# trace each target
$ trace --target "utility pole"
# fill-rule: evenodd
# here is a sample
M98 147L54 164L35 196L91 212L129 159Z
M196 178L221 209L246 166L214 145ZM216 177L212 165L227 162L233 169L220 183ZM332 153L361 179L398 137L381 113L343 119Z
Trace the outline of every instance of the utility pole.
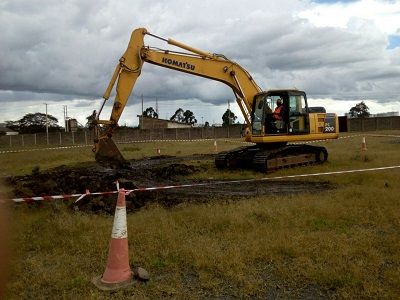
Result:
M230 105L230 101L228 98L228 119L227 134L229 139L230 137L230 127L229 129L231 122L231 116Z
M156 111L157 115L159 115L158 108L158 99L156 96Z
M44 102L45 106L46 120L46 135L47 145L49 144L49 140L48 129L48 118L47 105L49 104L45 103Z
M67 105L65 105L63 106L64 112L64 118L65 132L68 132L68 125L67 118L68 120L67 109Z
M231 122L230 107L230 101L228 98L228 126Z
M143 116L144 110L143 95L144 94L141 94L141 98L142 110L141 118L142 120L142 124L140 129L143 129L144 125L143 120L144 122Z
M68 120L69 119L68 114L67 105L65 106L66 120L66 131L69 132L70 130Z

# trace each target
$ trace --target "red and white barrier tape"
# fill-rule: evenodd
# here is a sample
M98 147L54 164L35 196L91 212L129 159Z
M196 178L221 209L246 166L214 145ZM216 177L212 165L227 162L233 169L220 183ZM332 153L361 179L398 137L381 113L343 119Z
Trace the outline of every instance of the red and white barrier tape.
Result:
M229 140L225 139L199 139L187 140L183 139L185 140L140 140L142 141L134 140L127 141L121 142L123 141L117 141L116 144L122 144L141 143L162 142L204 142L217 140L220 141L231 142L246 143L248 142L243 142L242 139L233 139ZM6 150L0 151L0 154L14 153L29 152L35 151L52 150L59 150L76 148L89 147L93 147L92 143L89 145L82 145L66 146L52 147L42 148L26 149L10 150Z
M355 134L357 135L353 135L341 136L337 138L339 139L330 139L326 140L326 139L317 140L301 142L293 142L289 144L306 144L322 142L332 142L336 140L347 139L357 137L364 137L368 136L373 137L395 137L400 138L400 136L398 135L392 135L374 134Z
M219 141L239 143L246 144L253 144L255 143L243 141L242 139L212 139L204 139L182 140L144 140L140 141L136 140L132 140L123 142L121 141L115 143L120 144L142 143L161 142L200 142L215 141L215 140ZM0 154L15 153L36 151L51 150L59 150L75 148L88 147L93 147L93 145L78 145L74 146L64 146L60 147L40 148L30 149L8 150L0 151ZM342 136L337 139L343 139L352 138L361 136L384 137L395 137L400 138L400 135L394 135L372 134L359 134L355 135ZM294 142L290 144L304 144L322 142L335 141L330 139L328 140L323 139L319 140L300 142Z
M0 202L11 201L18 203L21 202L25 202L30 203L38 201L48 201L60 199L62 199L79 198L75 201L77 202L86 196L93 195L109 195L118 193L118 191L112 191L108 192L89 192L82 194L57 195L47 196L27 197L21 198L17 198L6 200L0 200Z
M226 184L239 183L252 182L272 180L283 179L288 179L306 177L312 177L329 175L333 175L355 173L375 171L388 170L393 169L400 168L400 164L396 166L392 166L362 169L348 170L328 172L292 175L247 179L224 181L197 183L177 185L163 186L150 187L144 188L140 188L129 190L125 190L126 194L128 195L133 192L138 192L151 191L172 189L192 187L208 186ZM74 202L76 203L82 199L86 196L95 195L109 195L118 193L118 191L100 192L91 192L87 191L83 194L59 195L51 196L33 197L17 198L5 200L0 199L0 203L4 203L7 201L12 201L17 203L22 202L48 201L53 200L60 199L79 198ZM117 182L117 187L119 190L119 185Z
M216 141L235 142L243 142L243 138L233 138L229 139L219 138L206 138L202 139L164 139L144 140L137 140L119 141L115 142L118 144L141 143L161 142L204 142L213 141L218 140Z
M50 150L59 150L75 148L79 148L91 146L93 147L93 145L78 145L74 146L64 146L56 147L42 148L26 149L12 150L0 151L0 154L12 153L29 152L35 151Z

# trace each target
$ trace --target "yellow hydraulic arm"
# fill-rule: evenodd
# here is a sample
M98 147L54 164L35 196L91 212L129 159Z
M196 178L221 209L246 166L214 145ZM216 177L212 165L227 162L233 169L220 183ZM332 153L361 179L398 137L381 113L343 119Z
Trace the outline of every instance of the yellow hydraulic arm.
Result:
M171 39L165 39L149 33L145 28L139 28L133 31L127 49L120 59L116 67L113 75L103 97L104 101L102 106L97 115L96 123L103 126L96 126L98 131L98 137L95 142L96 161L123 160L122 156L115 145L110 139L132 91L136 81L140 75L144 61L159 66L222 82L231 87L247 124L250 125L251 121L250 113L252 109L253 100L255 95L261 92L260 88L249 73L239 65L223 56L202 51L176 41ZM144 35L149 35L167 42L167 43L188 51L189 52L179 52L149 47L144 45ZM112 110L111 116L109 120L100 120L99 117L105 103L109 98L114 86L117 81L116 94Z

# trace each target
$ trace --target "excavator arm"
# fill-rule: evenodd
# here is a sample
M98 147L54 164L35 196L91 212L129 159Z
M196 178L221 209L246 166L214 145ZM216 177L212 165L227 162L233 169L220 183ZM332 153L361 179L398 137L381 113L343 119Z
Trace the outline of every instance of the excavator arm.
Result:
M176 41L171 39L165 39L149 33L145 28L139 28L133 31L127 49L120 59L116 67L112 77L103 97L104 101L96 117L96 128L97 136L94 150L96 154L96 161L101 162L111 162L122 163L124 160L117 147L111 139L113 132L128 101L137 79L140 75L142 68L144 62L206 78L222 82L232 88L235 97L247 124L250 125L251 119L250 114L253 104L254 96L261 92L260 88L249 73L239 65L223 56L202 51ZM188 52L179 52L155 48L144 45L144 35L149 35L162 40L169 44L180 48ZM116 93L111 115L109 120L101 120L100 115L105 103L109 98L113 89L116 83Z
M222 82L232 88L234 94L247 124L250 124L250 114L254 97L257 94L261 91L252 78L249 73L236 63L221 57L214 56L210 57L192 56L188 56L178 53L165 52L161 50L157 50L149 48L143 48L141 52L141 56L143 60L149 63L187 73Z

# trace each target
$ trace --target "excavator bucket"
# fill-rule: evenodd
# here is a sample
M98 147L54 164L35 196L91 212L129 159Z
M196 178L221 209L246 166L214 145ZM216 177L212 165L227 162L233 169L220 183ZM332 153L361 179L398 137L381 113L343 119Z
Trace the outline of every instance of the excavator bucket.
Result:
M99 164L107 165L118 168L126 167L129 163L125 160L114 142L111 138L106 136L107 137L102 137L95 142L95 159Z

